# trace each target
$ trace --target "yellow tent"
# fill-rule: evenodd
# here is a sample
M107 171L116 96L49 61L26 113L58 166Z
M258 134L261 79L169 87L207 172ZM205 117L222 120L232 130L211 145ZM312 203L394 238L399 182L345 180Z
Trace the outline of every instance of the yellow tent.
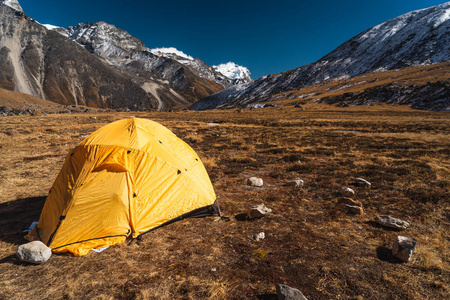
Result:
M155 228L184 218L218 214L218 210L215 205L215 194L206 170L195 152L184 142L163 126L153 121L137 118L131 118L111 123L94 132L68 154L63 166L52 187L46 200L37 226L26 237L30 240L41 240L55 252L70 252L77 256L85 255L92 249L123 243L128 236L134 238Z

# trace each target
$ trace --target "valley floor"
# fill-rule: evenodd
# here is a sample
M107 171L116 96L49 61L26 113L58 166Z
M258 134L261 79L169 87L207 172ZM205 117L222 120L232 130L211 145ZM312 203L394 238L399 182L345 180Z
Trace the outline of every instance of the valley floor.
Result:
M317 106L304 109L290 107L197 112L69 114L38 116L0 117L0 299L276 299L275 284L282 283L297 288L309 299L449 299L450 284L450 114L386 106L339 108ZM44 265L31 265L20 262L15 255L18 246L26 242L21 231L38 218L47 194L62 165L65 155L88 135L107 123L134 115L160 122L189 144L200 155L212 180L224 218L208 218L183 220L144 235L143 240L112 247L99 254L92 252L85 256L55 255ZM409 263L400 263L391 254L392 241L399 235L417 238L417 248ZM336 209L341 187L350 187L356 191L355 199L362 202L365 214L353 215ZM385 229L373 222L377 215L389 215L411 222L411 227L401 232ZM247 220L241 216L251 207L262 203L272 209L272 213L261 219ZM264 186L260 188L248 186L245 181L252 176L263 178ZM370 188L352 186L355 177L365 178L373 184ZM303 189L284 185L297 177L305 180ZM260 232L265 232L265 239L258 242L251 237Z

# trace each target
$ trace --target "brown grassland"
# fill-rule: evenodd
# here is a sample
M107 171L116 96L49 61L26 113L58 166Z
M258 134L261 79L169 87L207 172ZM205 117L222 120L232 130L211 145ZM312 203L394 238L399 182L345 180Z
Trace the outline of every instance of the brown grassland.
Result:
M450 114L415 110L383 105L364 107L339 108L318 104L307 104L304 111L293 107L196 112L183 112L68 114L40 116L16 116L0 118L0 299L275 299L275 284L282 283L300 289L308 299L449 299L450 286ZM62 165L65 155L85 137L107 123L134 115L151 119L165 125L194 148L203 160L215 189L224 218L208 218L183 220L144 235L142 241L133 241L82 257L55 255L43 265L32 265L20 262L15 255L18 246L26 242L21 231L38 219L45 197ZM400 263L391 255L391 244L398 234L418 239L418 245L410 263ZM340 189L347 185L356 191L355 199L363 203L365 215L352 215L335 209ZM384 229L374 222L375 216L386 214L411 222L411 228L401 232ZM249 221L241 216L252 206L261 202L274 211L266 217ZM246 179L252 176L264 178L264 186L260 188L246 186ZM363 177L372 183L371 189L352 186L354 177ZM298 177L305 181L304 188L295 188L284 184ZM264 231L267 238L260 242L253 240L252 235ZM209 122L221 124L212 127Z

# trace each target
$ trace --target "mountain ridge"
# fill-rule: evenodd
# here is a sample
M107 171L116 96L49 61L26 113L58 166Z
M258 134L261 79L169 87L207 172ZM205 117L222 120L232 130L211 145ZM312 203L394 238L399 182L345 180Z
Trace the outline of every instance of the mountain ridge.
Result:
M243 106L252 102L271 102L274 95L292 90L296 90L309 85L333 78L342 79L377 70L387 70L420 64L430 64L450 60L450 6L450 2L432 7L411 12L387 21L360 33L314 63L281 73L264 76L251 82L232 87L201 100L189 108L195 110L212 109L230 103L236 106Z
M15 0L0 2L0 68L0 88L26 93L36 97L65 105L88 105L92 107L169 110L175 107L186 108L197 101L236 83L234 79L228 78L196 58L189 64L184 64L177 60L153 54L142 41L125 31L105 22L84 23L64 29L56 26L40 24L21 11L19 3Z

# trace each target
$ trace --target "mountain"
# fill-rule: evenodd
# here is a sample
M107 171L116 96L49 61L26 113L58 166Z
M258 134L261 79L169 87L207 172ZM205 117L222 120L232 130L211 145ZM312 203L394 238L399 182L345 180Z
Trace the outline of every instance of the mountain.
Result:
M242 83L250 82L252 80L250 71L246 67L240 66L232 62L211 67L207 65L198 58L194 58L170 46L169 48L159 48L151 49L151 52L155 54L174 59L181 63L194 68L199 76L210 79L226 87Z
M146 48L142 41L132 36L127 32L104 22L94 23L81 23L76 26L71 26L66 29L49 25L45 25L48 29L56 31L81 45L90 52L96 54L116 66L138 72L146 71L161 79L168 81L170 86L193 102L210 95L217 91L231 86L238 83L251 81L250 75L240 78L232 77L217 71L199 59L191 57L173 47L152 49Z
M198 110L215 108L223 106L231 107L242 106L252 102L266 102L274 100L277 94L300 89L307 86L329 80L343 79L370 72L403 68L408 66L432 64L450 60L450 1L430 8L414 11L395 18L367 30L347 41L315 63L279 74L265 76L245 84L234 86L204 99L194 104L190 109Z
M96 107L115 108L150 109L167 110L173 107L186 108L199 99L206 97L234 84L235 80L216 71L197 58L191 60L187 63L182 60L155 54L144 45L142 41L132 36L127 32L104 22L80 24L66 29L50 25L43 26L23 13L17 1L9 0L0 4L0 76L0 88L26 93L40 98L66 105L77 104Z
M235 84L239 84L249 82L251 81L251 73L246 67L240 66L232 62L227 62L229 63L222 64L215 66L213 66L213 69L227 77L233 79L234 83Z
M191 103L172 90L170 86L147 78L142 78L123 71L109 64L99 57L92 54L76 43L58 33L50 31L20 11L15 10L8 6L0 4L0 79L0 88L29 94L36 97L66 105L71 104L77 104L98 107L118 108L122 107L137 108L157 108L162 109L173 106L185 106ZM155 86L155 94L145 91L146 86Z

